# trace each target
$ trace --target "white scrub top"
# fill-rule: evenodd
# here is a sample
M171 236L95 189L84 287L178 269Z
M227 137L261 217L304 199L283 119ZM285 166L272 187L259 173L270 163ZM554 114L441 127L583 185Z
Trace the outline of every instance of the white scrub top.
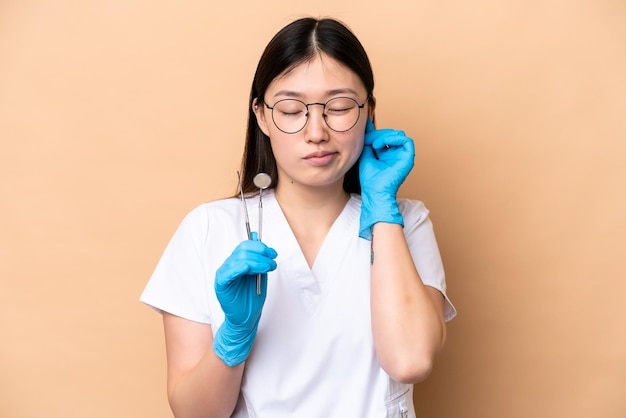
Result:
M370 242L358 237L361 197L354 194L331 228L320 249L313 267L309 267L272 191L263 194L263 241L278 252L277 269L268 274L268 290L255 342L245 367L239 402L234 417L342 417L415 417L411 386L394 382L382 369L376 359L371 328L370 301ZM186 216L170 241L140 299L154 308L191 320L211 325L214 335L225 318L214 291L215 272L240 242L246 239L245 219L240 198L230 198L200 205ZM404 218L404 232L423 284L437 288L446 298L445 319L450 320L456 313L446 294L445 276L428 211L420 201L401 200L399 204ZM251 229L258 231L258 198L248 198L247 202Z

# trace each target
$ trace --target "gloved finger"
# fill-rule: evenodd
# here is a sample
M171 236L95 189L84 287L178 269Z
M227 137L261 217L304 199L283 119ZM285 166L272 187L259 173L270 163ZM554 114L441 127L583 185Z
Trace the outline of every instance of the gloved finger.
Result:
M235 253L227 259L226 264L230 267L229 270L235 274L239 275L246 274L250 274L265 273L269 271L273 271L277 265L273 258L269 257L263 253L260 253L248 251L242 251Z
M364 139L364 144L366 145L370 145L374 139L377 133L376 129L373 124L372 120L368 117L367 121Z
M258 234L255 232L251 232L251 239L242 242L237 246L233 252L233 255L241 251L253 252L261 254L270 258L277 258L277 253L273 248L269 247L264 243L262 241L258 241Z
M219 294L220 303L236 306L242 304L242 298L249 298L263 302L267 293L267 273L260 273L259 275L255 274L250 274L243 276L239 276L232 280L226 283L221 283L215 282L215 290L217 294ZM257 294L257 278L261 275L261 282L260 293L258 293L263 296L260 300ZM239 316L239 322L248 323L249 319L242 319ZM241 315L240 311L237 315Z
M254 253L250 253L246 258L247 270L247 274L253 274L266 273L272 271L276 269L277 265L276 261L262 254Z
M277 257L276 251L259 241L246 240L239 244L228 258L224 262L217 272L219 276L223 277L230 276L238 276L255 273L263 273L276 269L276 263L273 259Z
M371 144L378 141L382 138L391 137L399 135L405 135L403 131L385 128L386 129L379 129L365 134L365 144Z
M232 283L238 280L244 280L248 277L254 276L257 274L265 274L276 269L277 265L275 261L266 257L255 254L251 256L247 256L244 261L238 258L229 257L223 265L217 270L215 284L217 290L227 287Z
M373 150L371 146L372 145L365 145L363 148L360 158L361 161L366 161L371 159L375 159L374 151Z
M412 139L406 136L404 132L400 131L392 131L386 135L375 137L371 145L374 149L378 151L384 148L401 147L409 150L413 148L413 143Z

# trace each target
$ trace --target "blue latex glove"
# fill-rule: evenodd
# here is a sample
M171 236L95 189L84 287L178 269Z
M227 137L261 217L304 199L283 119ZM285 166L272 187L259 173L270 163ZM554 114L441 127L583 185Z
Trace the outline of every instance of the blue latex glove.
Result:
M405 135L402 131L387 129L376 130L371 120L368 118L365 134L364 148L360 158L359 171L362 201L360 223L359 236L365 239L371 240L371 229L374 224L380 222L399 224L403 226L403 219L398 206L396 197L399 188L406 178L413 167L415 154L413 140Z
M215 289L217 297L225 314L225 320L216 333L213 346L216 354L229 366L234 366L246 360L252 347L256 334L267 292L267 272L274 270L277 265L274 259L278 256L275 250L266 246L263 242L259 241L257 233L253 231L251 240L247 240L240 243L217 271L215 281ZM257 277L258 273L262 274L261 285L261 294L257 296Z

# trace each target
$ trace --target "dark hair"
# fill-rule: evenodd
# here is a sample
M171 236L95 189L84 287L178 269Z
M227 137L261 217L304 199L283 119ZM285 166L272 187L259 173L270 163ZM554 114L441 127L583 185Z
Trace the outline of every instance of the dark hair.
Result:
M276 34L267 45L259 61L252 85L248 107L248 123L245 146L241 166L241 180L243 193L253 193L258 190L253 183L254 176L261 171L270 175L272 179L271 189L277 186L278 178L277 167L269 139L259 128L252 106L256 98L258 104L263 104L266 90L275 78L303 63L314 59L319 53L323 53L343 64L360 78L366 89L370 106L376 104L373 95L374 83L373 72L367 55L361 43L345 25L334 19L326 18L318 19L309 17L299 19L287 25ZM345 175L343 187L347 193L361 193L357 162Z

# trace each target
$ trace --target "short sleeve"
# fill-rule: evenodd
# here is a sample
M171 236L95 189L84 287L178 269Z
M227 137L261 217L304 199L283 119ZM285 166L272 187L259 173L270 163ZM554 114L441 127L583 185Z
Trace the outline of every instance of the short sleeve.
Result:
M175 232L168 244L139 300L160 312L164 311L197 322L210 324L211 320L208 305L208 298L206 274L206 245L209 223L205 207L200 206L187 214Z
M446 294L446 282L444 269L441 257L435 236L433 226L429 216L429 212L422 202L415 200L400 200L399 203L404 222L404 232L411 253L418 272L424 284L440 291L443 295L445 299L444 314L444 318L447 322L456 316L456 310Z

